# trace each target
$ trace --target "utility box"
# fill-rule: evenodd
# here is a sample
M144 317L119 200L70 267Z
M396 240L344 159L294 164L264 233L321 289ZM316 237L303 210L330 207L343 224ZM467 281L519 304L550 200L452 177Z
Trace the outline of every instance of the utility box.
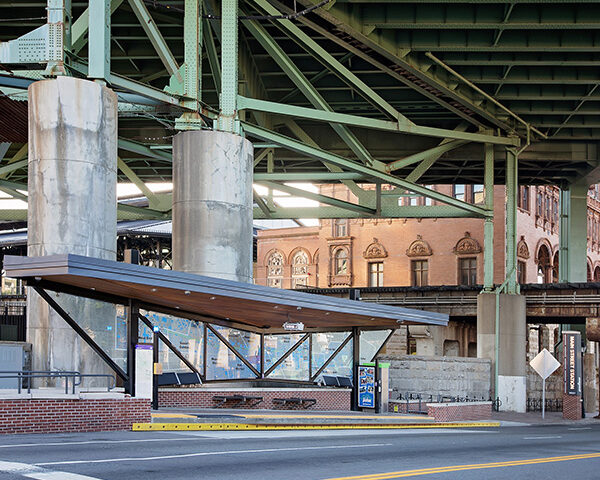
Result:
M390 364L388 363L376 361L377 386L376 405L376 413L387 413L389 410L389 370Z
M0 370L8 372L18 372L30 369L31 344L20 342L0 342ZM0 389L18 389L18 378L0 378ZM0 374L1 375L9 375L7 374Z

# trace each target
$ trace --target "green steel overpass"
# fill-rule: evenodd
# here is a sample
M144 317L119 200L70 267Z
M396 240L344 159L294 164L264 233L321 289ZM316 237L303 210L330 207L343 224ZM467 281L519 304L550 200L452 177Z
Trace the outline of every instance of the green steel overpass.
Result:
M402 0L172 0L0 1L0 183L0 189L13 199L27 199L27 87L36 80L63 75L102 81L119 95L118 180L137 184L147 200L140 202L120 201L119 218L167 218L171 216L172 195L152 193L146 183L172 181L171 139L180 130L211 129L242 134L254 143L254 183L321 202L319 208L284 208L274 203L271 194L254 197L255 218L422 217L476 217L486 219L485 265L492 266L493 196L487 194L484 204L474 205L429 189L426 185L450 183L484 184L488 193L494 183L507 185L507 272L514 270L516 238L516 200L518 184L555 184L561 187L561 280L585 280L586 196L588 186L600 180L598 145L600 131L600 5L596 2L562 1L433 0L421 3ZM295 181L345 184L358 200L350 202L300 190L288 184ZM403 206L399 199L407 195L427 196L436 202L431 206ZM1 208L1 221L25 221L25 209ZM486 268L485 286L492 285L491 268ZM515 292L517 284L510 278L507 288Z

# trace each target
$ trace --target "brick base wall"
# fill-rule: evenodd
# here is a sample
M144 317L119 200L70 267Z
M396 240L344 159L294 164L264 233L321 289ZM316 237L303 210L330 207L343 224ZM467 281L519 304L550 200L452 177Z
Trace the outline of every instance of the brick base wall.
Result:
M0 434L88 432L94 431L127 430L131 429L134 422L151 422L150 407L150 399L124 398L122 399L0 399Z
M447 422L473 420L487 420L492 418L492 402L466 402L462 403L431 403L427 405L428 409L428 416L434 418L436 422Z
M220 403L212 399L216 396L229 396L238 394L243 395L263 397L263 401L255 406L234 401L227 401L221 408L268 409L288 410L305 408L298 405L290 404L282 405L273 403L273 398L299 398L314 399L318 402L305 410L335 410L343 411L350 410L351 390L347 389L297 389L293 390L259 389L254 389L250 391L236 390L217 390L196 388L198 389L160 389L159 394L159 407L168 408L212 408Z
M581 396L575 395L571 395L563 394L563 418L571 420L578 420L582 419L582 413Z

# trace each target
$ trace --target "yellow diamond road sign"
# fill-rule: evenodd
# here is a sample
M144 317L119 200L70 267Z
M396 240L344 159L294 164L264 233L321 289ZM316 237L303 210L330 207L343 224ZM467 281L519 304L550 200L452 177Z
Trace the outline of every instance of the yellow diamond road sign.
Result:
M549 376L561 365L550 352L545 348L530 362L531 367L545 380Z

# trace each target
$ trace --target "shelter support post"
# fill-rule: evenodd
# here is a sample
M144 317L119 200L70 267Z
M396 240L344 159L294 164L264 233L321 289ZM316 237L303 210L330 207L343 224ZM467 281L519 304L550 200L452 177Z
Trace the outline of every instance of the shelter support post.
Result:
M157 410L159 409L159 395L158 374L157 369L159 361L159 339L158 330L153 330L153 360L152 383L152 409Z
M575 183L560 191L560 223L559 240L560 244L559 255L559 282L587 282L587 206L588 184Z
M28 256L37 256L70 253L112 260L116 258L116 234L117 206L116 191L117 153L117 97L111 89L92 81L62 76L57 78L35 82L29 88L29 138L28 173L29 177L28 216ZM28 329L28 341L32 343L34 355L32 365L34 370L65 370L86 373L107 373L105 365L92 350L80 341L76 333L35 293L31 292L27 299ZM63 307L74 317L80 319L82 327L100 337L107 335L106 326L115 323L115 306L107 304L95 304L89 300L67 297L62 300Z
M223 0L221 8L221 30L222 34L221 51L221 80L220 113L217 122L217 129L226 132L239 132L240 127L237 115L238 73L238 0Z
M125 387L125 393L127 393L133 397L135 396L136 366L136 354L135 350L138 342L139 332L138 307L136 303L130 300L127 312L127 363L128 381Z
M173 138L173 259L174 269L191 273L251 283L252 273L253 198L252 192L253 147L251 142L238 135L227 132L199 130L181 132Z
M487 216L484 222L484 250L483 254L484 260L484 291L492 291L494 280L494 247L493 243L494 233L494 228L493 217ZM494 146L491 144L484 144L484 182L485 206L488 211L493 211L494 207Z
M352 335L353 355L353 367L352 365L353 379L352 384L353 384L351 400L351 411L359 411L358 402L358 367L360 363L360 331L358 327L353 327L351 335Z

